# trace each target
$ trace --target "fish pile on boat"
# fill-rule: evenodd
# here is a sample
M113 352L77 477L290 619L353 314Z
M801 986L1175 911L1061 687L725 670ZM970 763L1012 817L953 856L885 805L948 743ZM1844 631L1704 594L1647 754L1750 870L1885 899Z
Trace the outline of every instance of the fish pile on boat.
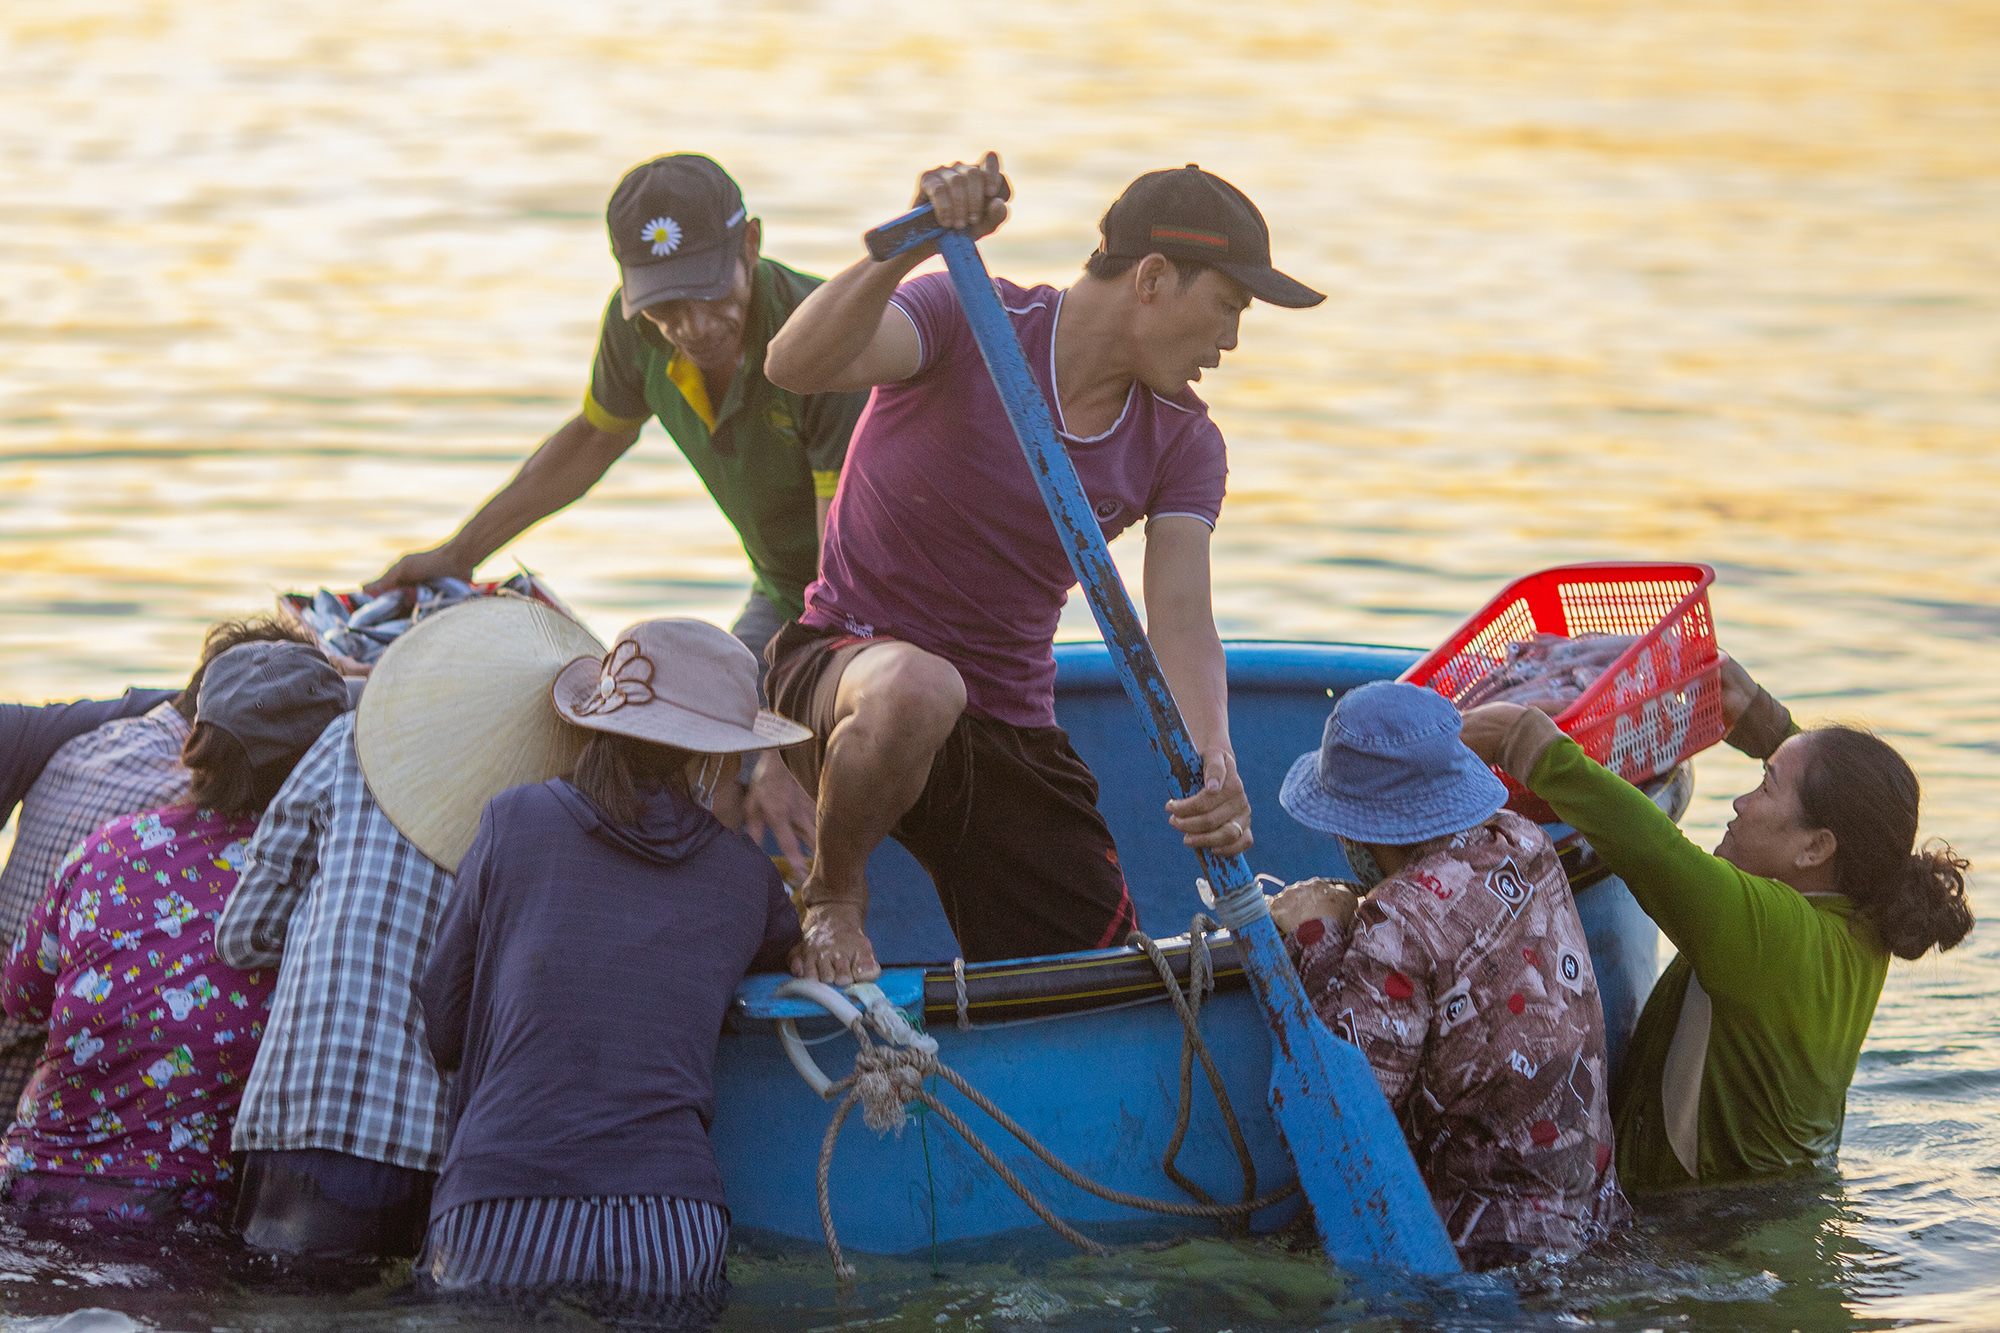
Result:
M463 580L447 577L433 578L413 588L396 589L369 600L358 594L341 594L322 587L309 600L297 595L290 601L294 613L321 638L329 650L364 664L373 664L394 640L416 623L444 609L478 597L511 593L523 596L536 595L532 576L524 572L496 585L475 586Z
M1469 685L1454 701L1461 712L1487 703L1506 702L1557 713L1575 702L1628 649L1638 642L1637 636L1586 632L1573 638L1549 633L1539 633L1509 645L1506 658L1487 674Z

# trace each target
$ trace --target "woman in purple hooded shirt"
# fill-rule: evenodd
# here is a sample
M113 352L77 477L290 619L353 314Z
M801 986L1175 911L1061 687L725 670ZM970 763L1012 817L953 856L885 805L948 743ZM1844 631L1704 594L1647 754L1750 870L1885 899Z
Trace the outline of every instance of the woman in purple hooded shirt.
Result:
M758 707L756 659L730 633L696 620L645 621L622 632L608 657L573 660L553 682L557 711L591 733L572 778L514 787L490 801L464 859L419 988L427 1039L440 1071L452 1073L452 1135L435 1193L421 1274L442 1291L568 1292L700 1312L721 1300L728 1225L722 1183L706 1133L714 1112L713 1067L726 1006L747 970L779 970L801 931L772 861L710 810L717 792L732 793L738 756L807 739L810 732Z

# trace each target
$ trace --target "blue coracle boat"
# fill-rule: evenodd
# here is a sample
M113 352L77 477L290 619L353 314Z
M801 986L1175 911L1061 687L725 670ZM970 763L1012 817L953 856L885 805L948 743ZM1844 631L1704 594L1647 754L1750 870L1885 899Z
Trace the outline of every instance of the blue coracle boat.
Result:
M938 1056L1077 1171L1107 1187L1169 1202L1192 1202L1161 1169L1177 1120L1183 1029L1153 963L1137 949L1120 949L963 966L963 988L952 964L958 950L927 876L891 841L872 858L869 933L886 968L879 984L891 1003L938 1041ZM776 995L786 977L754 976L740 987L720 1048L713 1138L735 1225L808 1241L822 1238L816 1175L833 1107L808 1086L784 1051L778 1024L790 1018L828 1076L848 1074L856 1042L813 1001ZM1376 679L1393 679L1420 657L1418 650L1323 643L1238 641L1226 644L1232 735L1257 820L1252 867L1287 881L1348 873L1337 842L1296 825L1278 807L1278 786L1295 756L1317 746L1326 715L1341 692ZM888 1255L1039 1225L1029 1207L937 1116L915 1116L899 1135L876 1135L852 1115L832 1152L827 1193L843 1245ZM1101 782L1100 807L1112 828L1143 929L1160 941L1185 985L1190 921L1203 909L1195 886L1199 864L1164 824L1161 775L1101 643L1058 645L1057 716ZM1225 935L1210 944L1217 986L1199 1021L1255 1163L1258 1198L1297 1179L1265 1100L1271 1073L1271 1037ZM1550 825L1577 895L1617 1062L1657 972L1658 930L1570 828ZM930 1085L1059 1216L1090 1231L1090 1224L1156 1222L1167 1232L1214 1225L1167 1219L1101 1200L1064 1181L941 1079ZM1176 1166L1220 1202L1244 1197L1244 1175L1216 1101L1197 1067L1192 1120ZM1678 819L1693 789L1686 765L1648 787L1662 807ZM1254 1231L1284 1226L1302 1205L1296 1194L1252 1216Z

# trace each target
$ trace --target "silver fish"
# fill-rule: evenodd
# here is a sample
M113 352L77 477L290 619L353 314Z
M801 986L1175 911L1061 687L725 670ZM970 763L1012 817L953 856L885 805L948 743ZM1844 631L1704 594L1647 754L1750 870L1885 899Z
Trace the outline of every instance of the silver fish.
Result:
M432 600L420 604L412 614L412 620L423 620L440 611L476 599L472 596L440 596Z
M328 589L320 588L313 597L312 608L344 624L348 619L348 611L339 598Z
M364 663L374 662L384 647L362 634L345 628L326 636L327 647L335 652Z
M302 621L323 638L345 628L344 623L319 611L311 606L298 609L297 613Z
M398 588L377 597L354 611L347 623L358 628L364 628L397 618L403 613L410 601L408 591Z
M1454 701L1461 712L1488 702L1512 702L1530 705L1565 705L1578 699L1613 662L1637 640L1636 636L1588 633L1571 638L1543 632L1509 645L1505 660L1469 686Z

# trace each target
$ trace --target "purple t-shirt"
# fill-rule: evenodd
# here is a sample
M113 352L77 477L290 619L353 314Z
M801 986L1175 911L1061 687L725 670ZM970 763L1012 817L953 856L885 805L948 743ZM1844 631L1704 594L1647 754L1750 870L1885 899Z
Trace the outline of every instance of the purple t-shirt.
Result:
M966 682L969 713L1020 726L1053 726L1053 637L1074 576L947 274L934 272L904 283L892 299L914 325L921 344L919 370L903 382L878 387L854 431L822 545L820 576L806 591L804 624L907 641L951 661ZM1215 524L1224 494L1227 468L1223 438L1191 388L1167 398L1134 382L1118 422L1101 435L1084 438L1066 432L1054 386L1053 345L1064 292L1046 285L1027 289L996 279L997 290L1108 540L1141 519L1181 513Z

